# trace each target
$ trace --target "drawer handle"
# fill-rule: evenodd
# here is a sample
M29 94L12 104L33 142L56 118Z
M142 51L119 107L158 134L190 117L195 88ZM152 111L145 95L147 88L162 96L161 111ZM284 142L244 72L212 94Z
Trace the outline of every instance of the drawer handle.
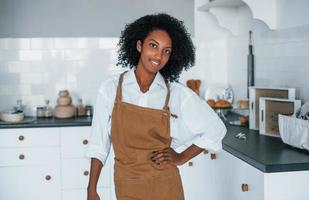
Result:
M83 175L84 173L84 176L88 176L89 175L89 171L85 170L87 171L84 171Z
M204 154L208 154L209 153L207 149L206 148L203 152Z
M241 187L243 192L248 192L248 184L242 184L242 186Z
M86 145L88 144L88 140L86 138L84 141L83 139L83 144Z
M211 153L211 157L210 155L211 159L211 160L215 160L216 158L216 154L215 153Z
M20 153L19 158L20 160L24 160L25 159L25 155L21 154Z
M188 161L188 166L191 166L189 167L193 166L193 162L191 160L189 163Z
M49 181L51 180L51 176L50 175L46 175L45 178L48 182Z
M26 138L22 135L21 135L17 138L21 141L22 141Z

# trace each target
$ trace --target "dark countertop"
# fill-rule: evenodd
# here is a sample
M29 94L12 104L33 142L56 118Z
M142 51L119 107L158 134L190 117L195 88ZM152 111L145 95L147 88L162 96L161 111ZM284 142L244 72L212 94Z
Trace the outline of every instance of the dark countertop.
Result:
M11 128L30 128L49 127L63 127L82 126L91 126L92 117L77 117L64 119L52 118L37 118L27 117L23 120L29 122L27 123L19 123L3 124L3 121L0 125L0 129Z
M251 130L247 127L233 126L226 124L228 132L223 140L223 149L265 173L280 172L294 171L309 170L309 151L298 149L290 146L282 142L281 138L272 137L270 136L260 135L259 131ZM246 140L240 140L234 136L240 132L246 134Z
M294 171L309 170L309 151L297 149L283 143L281 139L268 136L260 135L258 131L247 129L249 127L233 126L226 124L228 132L223 140L223 149L256 168L266 173ZM36 119L34 118L25 118L34 122L21 124L12 124L6 125L0 124L0 129L13 128L25 128L48 127L58 127L81 126L91 126L92 117L80 117L76 118L64 119L51 118L47 119L41 118ZM246 140L240 140L234 136L240 132L246 134ZM231 120L238 116L230 115L227 117Z

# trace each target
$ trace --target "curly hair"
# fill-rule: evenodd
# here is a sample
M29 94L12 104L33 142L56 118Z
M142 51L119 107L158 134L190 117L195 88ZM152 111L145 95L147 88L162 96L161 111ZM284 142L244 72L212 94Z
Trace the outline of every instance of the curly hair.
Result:
M170 37L172 41L172 52L170 56L169 60L165 66L159 71L165 79L171 82L175 81L177 82L181 73L183 69L187 70L193 66L195 61L195 48L188 32L182 21L179 20L167 14L159 13L160 14L147 15L138 19L132 23L126 25L124 30L121 33L120 39L118 45L118 59L117 66L121 65L124 67L128 67L132 68L137 65L141 54L137 51L136 46L137 41L139 40L143 43L145 38L154 30L163 30L167 32Z

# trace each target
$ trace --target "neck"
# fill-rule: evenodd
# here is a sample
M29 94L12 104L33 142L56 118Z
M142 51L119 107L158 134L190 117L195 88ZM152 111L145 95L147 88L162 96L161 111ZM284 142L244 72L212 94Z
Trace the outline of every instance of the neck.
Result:
M150 86L152 83L156 75L157 74L150 73L144 70L140 67L137 67L135 71L135 73L136 79L141 91L143 92L147 92L149 90Z

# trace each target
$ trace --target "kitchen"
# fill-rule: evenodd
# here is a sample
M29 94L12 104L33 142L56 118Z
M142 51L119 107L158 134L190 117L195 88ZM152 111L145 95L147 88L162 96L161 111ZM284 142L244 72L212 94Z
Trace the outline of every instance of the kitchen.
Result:
M22 99L26 115L36 115L36 106L45 106L45 100L49 100L52 107L56 105L59 90L68 89L75 106L79 97L83 100L84 105L93 105L100 82L109 74L118 73L122 69L115 67L117 56L117 38L124 24L144 14L152 12L165 11L183 20L192 34L197 51L196 66L189 71L184 73L180 80L182 83L191 78L202 80L201 95L202 99L206 94L206 89L214 86L229 87L233 89L234 101L247 98L247 62L249 29L253 31L253 41L255 60L255 85L263 87L296 87L296 97L304 103L309 100L309 88L306 82L309 72L309 39L308 41L309 25L307 10L309 4L306 0L290 1L285 0L275 1L235 1L232 7L223 6L207 8L208 0L189 0L164 2L166 10L162 10L160 1L142 4L138 1L128 4L121 0L112 5L98 1L68 1L61 3L54 1L50 4L34 1L25 1L17 5L16 1L5 1L0 7L0 28L0 111L16 106L17 99ZM23 166L14 160L1 163L1 177L11 173L15 178L11 184L16 185L17 176L24 177L23 173L30 173L26 177L32 180L33 174L32 166L43 171L52 160L54 166L63 166L53 168L55 174L69 173L73 166L88 166L81 158L83 149L79 149L79 139L82 144L87 143L82 133L90 127L56 127L47 129L41 136L35 128L30 131L35 137L36 143L25 144L24 151L30 151L32 147L42 149L51 157L39 161L31 160ZM227 195L232 199L262 199L260 194L253 198L255 187L250 185L247 193L242 191L240 186L236 184L235 189L245 194L235 194L225 187L216 188L216 174L198 175L197 168L207 171L218 170L220 164L212 164L216 160L223 165L227 165L220 158L220 153L204 153L204 158L200 157L188 164L188 168L182 171L194 177L200 176L209 180L202 182L188 199L226 199ZM85 193L82 185L87 177L87 170L81 170L82 176L79 181L69 178L61 180L61 178L52 176L53 183L51 188L41 185L39 180L34 179L32 183L48 193L54 192L49 199L77 199L74 195L81 196ZM308 197L308 193L303 193L296 189L307 182L300 184L291 184L285 198ZM35 199L30 186L19 185L21 192L25 192L23 199ZM1 152L15 151L19 155L18 148L14 150L16 146L3 143ZM227 194L220 197L209 194L203 194L203 189ZM19 135L18 129L1 129L1 132ZM101 185L104 191L110 192L111 183L107 182ZM284 199L279 191L275 191L272 199ZM1 182L1 191L10 191L9 184L5 185ZM86 24L97 16L101 16L96 24ZM16 193L12 197L0 196L0 199L19 199ZM263 173L245 166L248 171L253 171L250 175ZM230 161L236 159L223 152L224 157ZM101 9L106 8L107 16L99 15ZM292 173L286 173L281 180L290 177ZM107 172L112 169L106 169L106 179L112 180ZM113 13L128 13L117 17ZM271 195L264 191L265 199L271 199L266 194ZM111 24L106 18L116 20ZM59 18L54 10L58 10L60 14ZM131 4L136 6L126 10ZM305 173L304 177L308 177L308 169ZM48 199L45 195L38 199ZM79 122L83 125L90 121ZM75 177L73 170L70 177ZM46 175L43 180L51 178ZM266 182L264 188L270 187ZM94 13L86 13L89 9ZM28 192L23 191L26 187ZM68 14L64 15L66 9ZM48 26L43 24L48 22Z

